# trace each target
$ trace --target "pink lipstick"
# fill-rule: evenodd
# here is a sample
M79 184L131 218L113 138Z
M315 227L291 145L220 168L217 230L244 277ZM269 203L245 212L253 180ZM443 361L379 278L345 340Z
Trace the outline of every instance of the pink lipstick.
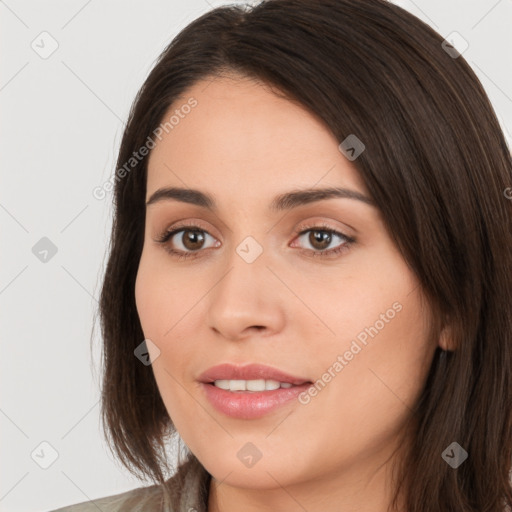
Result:
M258 364L251 364L243 366L228 364L223 364L210 368L201 374L198 379L209 402L220 412L231 417L243 419L255 419L263 416L297 398L299 394L308 389L313 383L306 378L295 376L272 367Z

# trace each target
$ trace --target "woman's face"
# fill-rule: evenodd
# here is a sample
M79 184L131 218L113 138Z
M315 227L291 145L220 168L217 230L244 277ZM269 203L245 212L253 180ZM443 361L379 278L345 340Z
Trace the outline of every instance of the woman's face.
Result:
M249 489L306 488L307 482L341 478L368 479L400 443L395 437L421 392L435 347L428 339L428 319L417 280L393 244L376 207L358 198L335 197L306 201L283 201L280 208L272 208L276 197L292 192L338 187L369 197L354 165L338 147L340 143L317 118L303 108L276 96L256 81L221 79L199 82L173 104L163 122L176 115L149 156L146 201L160 188L194 189L213 198L214 210L192 202L164 197L147 206L144 245L136 282L136 301L141 324L153 358L152 368L165 406L182 439L211 474L225 485ZM294 398L268 411L246 391L247 407L236 415L232 408L220 410L209 400L213 385L200 382L203 371L226 362L239 367L256 362L315 383ZM192 225L201 231L179 231L165 243L154 241L167 231ZM214 395L233 393L237 401L241 392L213 390ZM168 249L192 255L181 260Z

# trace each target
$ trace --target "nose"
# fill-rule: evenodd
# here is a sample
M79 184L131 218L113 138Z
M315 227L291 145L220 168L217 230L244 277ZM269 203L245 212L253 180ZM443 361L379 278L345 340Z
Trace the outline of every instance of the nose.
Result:
M283 327L285 319L286 289L267 266L268 261L263 254L250 264L235 253L229 261L229 266L210 292L208 316L209 326L219 335L226 339L234 341L250 337L258 333L264 337L280 331Z

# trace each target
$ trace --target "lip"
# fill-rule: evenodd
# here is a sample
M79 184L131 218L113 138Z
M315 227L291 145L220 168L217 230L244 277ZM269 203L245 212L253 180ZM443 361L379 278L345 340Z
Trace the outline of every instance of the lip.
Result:
M250 364L242 366L227 363L214 366L208 369L199 376L198 381L205 383L210 383L216 380L256 380L258 379L273 380L290 383L297 386L306 383L312 383L309 379L303 378L286 373L278 369L269 366L258 364Z
M257 364L251 364L244 366L238 366L230 364L222 364L206 370L199 378L202 390L209 401L218 411L228 416L241 419L254 419L259 418L292 401L297 399L299 395L311 386L312 382L307 379L291 375L280 370L268 366ZM218 388L212 382L216 380L255 380L257 379L274 380L293 384L293 387L259 392L239 391L234 392Z
M294 400L299 405L298 396L312 385L308 383L288 388L280 388L275 390L260 392L229 391L218 388L212 383L200 383L206 397L216 410L230 417L248 420L259 418Z

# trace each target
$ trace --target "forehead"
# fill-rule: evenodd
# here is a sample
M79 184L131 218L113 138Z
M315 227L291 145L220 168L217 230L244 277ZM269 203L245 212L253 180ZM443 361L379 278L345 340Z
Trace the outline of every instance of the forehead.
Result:
M172 122L162 131L161 140L155 139L156 145L151 152L148 164L147 200L156 189L170 185L205 189L218 197L235 192L245 194L246 200L292 188L311 188L318 184L322 186L344 186L366 194L363 182L355 168L338 149L339 142L321 120L303 106L277 95L265 84L246 78L223 77L199 81L186 91L173 103L164 116L161 126L172 117Z

